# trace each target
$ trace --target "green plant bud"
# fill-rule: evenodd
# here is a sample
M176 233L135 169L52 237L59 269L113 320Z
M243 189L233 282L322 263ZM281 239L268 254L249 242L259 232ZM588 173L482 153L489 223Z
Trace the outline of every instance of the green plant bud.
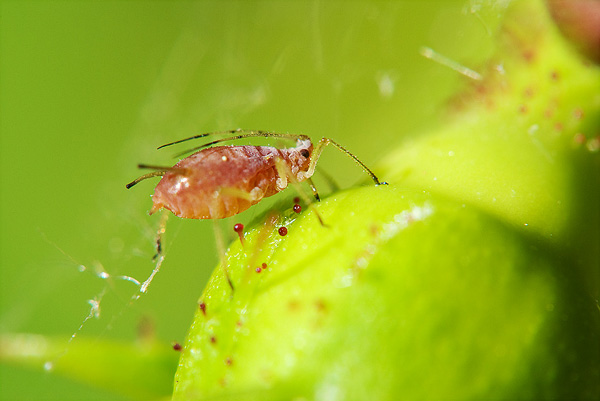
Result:
M245 245L235 242L205 289L183 350L176 378L174 399L269 400L518 399L598 399L600 395L600 309L597 301L600 290L600 156L600 69L580 57L561 36L541 1L522 1L508 14L494 55L483 78L451 102L448 123L389 153L377 171L391 186L365 187L337 193L298 215L290 210L270 216L247 231ZM277 232L281 226L288 228L285 237Z

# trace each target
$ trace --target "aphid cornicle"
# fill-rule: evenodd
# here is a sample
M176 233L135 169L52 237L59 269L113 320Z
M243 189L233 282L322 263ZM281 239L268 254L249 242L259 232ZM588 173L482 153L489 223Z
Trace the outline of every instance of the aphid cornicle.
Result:
M232 137L222 138L192 149L183 153L195 152L171 167L158 167L139 164L139 168L149 168L157 170L142 176L128 184L127 189L147 178L162 176L153 196L153 206L150 214L164 208L182 218L203 219L219 219L229 217L242 212L263 199L284 190L290 181L308 182L317 200L319 196L311 180L318 160L325 146L331 144L350 157L364 169L377 185L386 184L378 179L372 171L350 152L329 138L322 138L314 148L309 136L256 131L234 130L217 134L239 134ZM221 142L250 137L274 137L295 140L297 146L288 148L279 148L268 146L211 146ZM198 135L161 146L161 148L216 133Z

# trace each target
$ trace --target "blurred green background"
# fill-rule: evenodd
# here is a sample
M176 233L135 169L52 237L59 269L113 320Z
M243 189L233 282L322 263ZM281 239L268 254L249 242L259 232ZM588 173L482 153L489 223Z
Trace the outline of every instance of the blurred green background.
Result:
M446 100L467 78L418 54L423 45L475 69L492 51L493 35L507 2L477 1L412 1L388 2L214 1L62 2L1 2L0 51L1 145L0 332L40 333L64 338L64 345L89 312L87 301L105 289L100 320L91 319L80 332L81 336L135 341L141 324L153 326L154 335L163 342L183 341L196 307L196 302L217 259L211 222L170 219L166 237L166 260L146 295L131 307L125 305L136 289L128 282L108 282L77 270L80 263L91 270L100 265L111 275L129 275L143 281L153 268L151 261L158 216L147 216L154 185L148 181L127 192L124 185L140 174L136 163L173 164L172 151L155 151L158 145L202 132L239 127L333 137L372 167L391 149L440 121L440 112ZM0 366L0 399L120 399L113 395L64 380L52 374ZM345 187L364 179L362 172L343 156L329 149L318 164ZM223 224L247 223L262 210L258 206Z

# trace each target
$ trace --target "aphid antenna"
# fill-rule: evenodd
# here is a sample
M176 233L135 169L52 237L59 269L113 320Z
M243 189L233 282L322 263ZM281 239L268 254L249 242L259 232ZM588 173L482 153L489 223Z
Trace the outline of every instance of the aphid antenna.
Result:
M178 140L160 146L156 149L159 149L173 145L192 140L209 136L221 135L225 135L240 134L240 135L249 134L259 133L261 135L266 136L263 134L275 134L294 137L301 136L305 135L288 134L284 134L276 133L268 131L260 130L251 130L238 128L238 129L219 131L215 131L207 133L199 134L189 137Z
M254 132L258 132L254 130L235 129L233 130L215 131L207 133L199 134L195 135L168 143L157 147L157 150L166 147L192 140L209 136L222 135L229 135L237 133Z
M206 133L204 134L200 134L196 135L186 138L174 141L157 147L157 150L166 147L181 143L187 141L204 137L211 135L211 133Z
M322 138L317 144L313 152L309 166L305 176L310 177L314 174L315 168L321 154L325 147L330 144L334 145L337 149L344 153L354 160L371 178L377 186L382 185L388 185L388 182L379 181L378 177L361 161L353 154L345 148L336 142L329 138Z
M282 138L292 140L311 140L308 136L300 134L290 134L256 130L233 130L223 133L239 133L239 135L223 138L209 142L197 147L189 149L173 156L175 157L179 157L189 153L197 151L222 142L236 140L253 137L267 137ZM178 143L195 138L193 137L178 141ZM214 134L206 134L210 136Z
M253 130L235 129L233 130L215 131L207 133L199 134L193 136L178 140L159 146L156 150L166 147L192 140L209 136L222 135L229 135L237 133L257 132Z

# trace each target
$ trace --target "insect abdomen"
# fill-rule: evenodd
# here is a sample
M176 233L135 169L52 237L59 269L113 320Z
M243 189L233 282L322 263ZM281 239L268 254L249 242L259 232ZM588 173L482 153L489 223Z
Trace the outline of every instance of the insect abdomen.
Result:
M203 150L182 160L174 166L174 172L167 172L156 187L153 199L151 214L165 207L179 217L199 219L218 219L232 216L245 210L265 197L271 196L280 191L276 184L277 175L274 158L282 156L276 148L247 146L223 146Z

